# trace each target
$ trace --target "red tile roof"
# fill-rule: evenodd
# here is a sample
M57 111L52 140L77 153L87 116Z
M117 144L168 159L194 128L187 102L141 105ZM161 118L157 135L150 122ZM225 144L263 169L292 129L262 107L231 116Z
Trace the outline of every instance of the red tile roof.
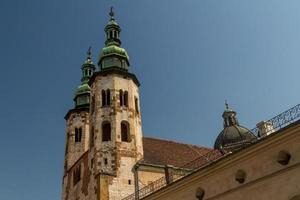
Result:
M153 138L144 137L143 140L144 155L144 159L140 163L146 164L159 165L172 165L175 167L182 167L192 161L200 157L202 157L209 152L214 150L213 149L194 145L189 144L185 144L172 141L165 140Z

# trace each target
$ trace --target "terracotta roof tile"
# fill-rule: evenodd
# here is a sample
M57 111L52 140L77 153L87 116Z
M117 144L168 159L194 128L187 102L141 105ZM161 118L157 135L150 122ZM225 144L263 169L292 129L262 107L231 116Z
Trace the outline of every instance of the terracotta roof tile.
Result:
M200 157L213 150L214 149L193 145L189 144L185 144L172 141L165 140L153 138L143 137L144 159L140 163L146 164L161 165L172 165L175 167L181 167L190 162Z

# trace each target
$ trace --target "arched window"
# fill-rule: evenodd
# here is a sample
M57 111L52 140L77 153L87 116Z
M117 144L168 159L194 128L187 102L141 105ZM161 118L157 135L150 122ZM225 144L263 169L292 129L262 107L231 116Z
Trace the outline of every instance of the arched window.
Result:
M106 105L110 105L110 91L108 88L106 91Z
M105 90L102 90L101 95L102 93L102 106L106 106L106 94Z
M136 96L135 98L135 109L137 113L139 113L138 100Z
M75 142L81 142L82 132L82 128L81 127L79 128L75 128Z
M128 107L128 93L126 90L124 93L124 106Z
M110 39L114 38L113 37L112 35L113 35L112 31L110 31Z
M104 124L103 122L102 129L102 141L111 141L111 124L109 122L105 122Z
M121 121L121 141L125 142L129 142L130 140L129 141L130 135L129 126L128 122L123 121L122 123Z
M92 125L90 133L90 139L89 137L90 141L90 147L91 149L94 145L94 128Z
M119 90L119 94L120 106L123 106L123 91L121 90Z

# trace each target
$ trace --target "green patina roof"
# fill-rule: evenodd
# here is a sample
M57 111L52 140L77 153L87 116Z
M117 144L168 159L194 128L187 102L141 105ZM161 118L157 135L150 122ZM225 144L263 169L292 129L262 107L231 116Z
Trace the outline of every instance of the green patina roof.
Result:
M117 46L115 45L109 45L111 46L107 46L102 49L100 56L102 58L103 56L112 55L110 54L115 54L120 56L125 57L128 59L129 59L129 57L125 49Z
M111 25L115 26L119 26L117 22L113 19L109 20L109 21L106 27L107 29L107 26L113 26Z
M76 90L75 92L75 96L77 96L81 94L88 93L90 93L90 86L86 83L82 83L84 84L79 85Z

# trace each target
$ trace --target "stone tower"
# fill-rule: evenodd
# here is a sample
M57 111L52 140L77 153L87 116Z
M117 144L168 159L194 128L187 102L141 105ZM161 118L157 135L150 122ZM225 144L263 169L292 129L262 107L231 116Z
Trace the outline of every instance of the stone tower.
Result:
M77 88L75 92L74 99L75 104L74 109L69 110L69 111L65 117L67 125L66 136L65 162L65 170L73 166L76 161L88 150L89 146L89 131L90 117L89 113L90 101L90 87L88 84L88 82L92 76L95 70L95 67L91 59L91 52L89 48L87 57L81 68L82 70L82 75L81 84Z
M83 74L82 83L76 91L75 98L75 108L69 111L65 118L67 122L67 132L65 164L65 168L62 200L120 200L135 191L135 177L134 166L143 156L142 130L140 109L139 102L139 82L135 75L128 71L129 65L129 58L125 49L121 47L120 33L121 29L114 17L112 9L110 15L110 19L105 28L106 38L105 45L100 54L98 65L100 69L95 72L95 67L92 63L89 50L87 61L82 65Z

